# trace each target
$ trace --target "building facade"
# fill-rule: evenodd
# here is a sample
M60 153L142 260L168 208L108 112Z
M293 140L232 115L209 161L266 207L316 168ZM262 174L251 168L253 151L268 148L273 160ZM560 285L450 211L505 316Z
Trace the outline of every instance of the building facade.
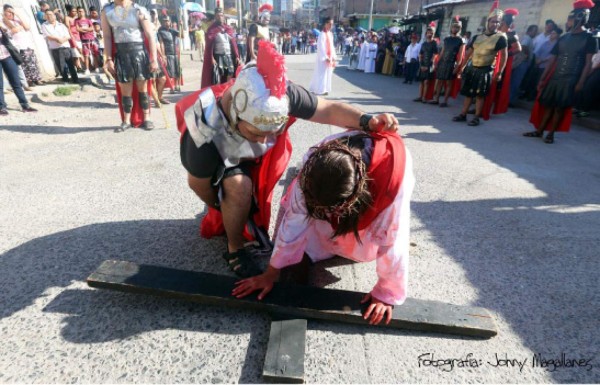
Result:
M424 11L438 21L438 34L443 37L449 34L451 20L458 14L463 22L463 32L469 31L473 34L481 33L485 28L485 23L493 1L489 0L437 0L423 6ZM516 8L520 13L515 22L515 29L518 35L524 35L529 25L537 25L543 28L546 20L551 18L559 27L564 28L568 15L572 9L573 1L569 0L500 0L500 9ZM598 0L592 14L597 14L600 7ZM592 23L600 23L592 19Z

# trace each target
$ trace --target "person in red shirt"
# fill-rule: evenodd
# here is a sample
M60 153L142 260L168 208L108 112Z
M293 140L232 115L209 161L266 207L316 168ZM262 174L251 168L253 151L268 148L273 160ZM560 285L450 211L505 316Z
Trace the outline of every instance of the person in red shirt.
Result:
M77 7L77 12L78 18L74 21L76 28L79 33L82 45L82 51L84 60L85 72L86 76L90 74L90 67L91 61L90 56L93 55L97 73L98 69L97 63L99 63L99 50L96 42L94 29L93 25L93 21L87 18L83 7Z

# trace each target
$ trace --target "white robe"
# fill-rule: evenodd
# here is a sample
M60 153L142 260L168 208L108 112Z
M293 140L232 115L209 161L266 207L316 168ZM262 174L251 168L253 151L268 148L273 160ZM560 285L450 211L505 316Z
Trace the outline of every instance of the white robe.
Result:
M320 95L331 92L331 84L334 67L330 65L331 61L327 61L327 42L330 46L329 50L330 50L332 57L328 58L332 60L336 58L336 50L334 44L332 32L321 31L317 41L317 55L315 69L312 80L310 84L309 90L315 94ZM328 34L329 39L325 38Z
M347 234L331 239L333 232L330 222L308 218L304 197L295 178L281 202L282 220L275 238L275 246L269 265L279 269L299 263L305 251L314 263L338 255L357 262L376 261L377 282L371 291L372 295L388 304L399 305L403 303L406 297L408 277L410 220L410 201L415 182L410 152L406 148L406 159L404 177L399 191L390 206L384 209L367 228L358 231L362 242L358 242L352 233ZM347 132L327 137L323 143L347 134Z
M367 51L365 63L365 73L374 73L375 71L376 58L377 54L378 47L376 43L370 43Z
M357 69L363 71L364 71L365 67L366 54L367 52L369 43L365 41L361 45L360 53L359 56L359 60Z

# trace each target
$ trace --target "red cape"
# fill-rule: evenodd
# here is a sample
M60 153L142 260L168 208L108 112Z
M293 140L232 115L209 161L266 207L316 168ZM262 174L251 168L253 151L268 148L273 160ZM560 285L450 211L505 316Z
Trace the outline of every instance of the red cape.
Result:
M386 209L395 199L400 189L403 179L405 171L406 155L405 147L403 142L398 133L387 132L369 132L374 144L371 162L367 174L369 178L368 185L371 196L373 200L373 204L361 216L358 225L358 229L362 230L368 227L382 211ZM333 218L330 222L334 230L338 223L337 218Z
M432 80L431 78L428 82L428 86L426 90L425 96L425 100L432 100L434 96L435 91L435 87L437 76L437 67ZM436 55L433 60L435 64L436 68L439 60L439 55Z
M456 99L460 91L462 83L462 80L461 76L457 75L454 80L453 82L452 89L450 95L452 98ZM461 62L462 63L464 53L464 49L459 49L459 51L457 54L456 58L456 62L459 66ZM461 55L461 52L463 52L463 55Z
M497 85L496 77L499 71L500 55L499 51L496 56L496 65L494 68L489 92L485 98L481 116L485 120L489 120L491 114L492 106L495 100L497 91L498 90ZM507 86L510 88L510 85Z
M212 73L213 69L212 62L212 55L215 37L220 27L213 23L206 32L205 41L205 48L201 82L201 88L212 86ZM232 48L235 58L239 58L238 50L235 35L235 31L229 25L221 25L232 40L231 48ZM238 66L236 60L234 60L234 66Z
M284 133L279 136L273 148L260 158L252 169L252 178L254 186L254 194L259 209L253 216L255 224L268 232L270 221L273 189L285 171L291 156L292 146L287 129L295 122L295 118L290 117ZM209 238L225 233L223 225L221 212L209 207L207 215L202 219L200 233L202 237ZM185 111L193 106L203 89L185 97L175 104L175 109L178 129L182 135L187 131L184 116ZM226 90L233 85L233 80L227 83L211 87L216 97L221 97ZM251 239L250 233L247 229L245 233L246 238Z
M509 56L507 60L506 66L502 78L502 88L498 89L495 96L494 106L493 110L493 114L502 114L508 112L508 106L510 99L510 83L511 79L512 69L513 60L514 56Z
M546 108L538 102L542 92L539 92L536 99L535 103L530 116L530 123L532 123L536 129L539 129L541 125ZM569 132L572 121L572 108L570 107L565 109L563 117L556 130L556 132ZM543 87L545 87L552 76L556 67L556 62L549 72L546 78L541 80ZM543 129L548 130L548 126ZM547 123L550 125L551 121Z

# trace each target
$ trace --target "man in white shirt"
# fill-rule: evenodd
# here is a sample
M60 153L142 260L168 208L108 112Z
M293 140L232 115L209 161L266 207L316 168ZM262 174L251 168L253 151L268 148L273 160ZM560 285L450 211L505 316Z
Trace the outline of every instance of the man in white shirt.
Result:
M78 83L78 77L76 69L73 63L72 51L69 44L70 36L69 31L65 25L56 20L56 15L49 8L45 15L47 20L42 26L42 32L46 39L51 53L54 60L60 70L64 83L68 81L68 71L71 76L71 82Z
M551 33L557 28L557 27L554 21L550 19L548 19L545 23L545 28L544 32L535 37L533 41L533 51L537 50L538 48L548 41L549 41Z
M418 42L418 36L415 34L411 34L411 44L407 48L405 52L404 62L405 72L405 79L404 83L412 84L417 72L419 65L419 54L421 46Z

